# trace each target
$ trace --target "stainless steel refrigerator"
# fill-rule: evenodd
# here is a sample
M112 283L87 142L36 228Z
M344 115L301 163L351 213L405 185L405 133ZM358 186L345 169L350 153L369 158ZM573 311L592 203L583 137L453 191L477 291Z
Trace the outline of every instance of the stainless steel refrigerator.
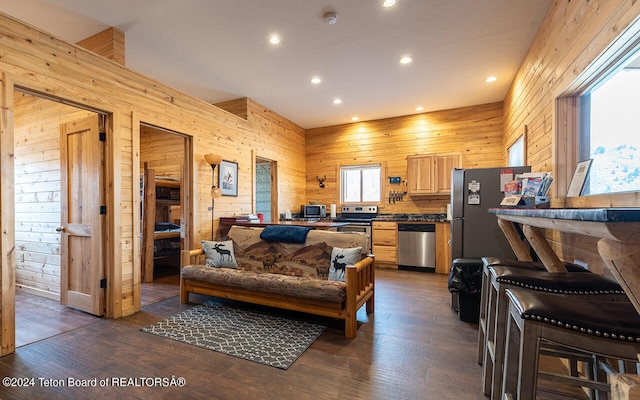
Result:
M487 209L500 207L500 203L504 196L502 186L506 182L513 179L519 173L530 172L530 166L520 167L484 168L476 169L452 169L451 214L451 260L458 258L478 258L483 257L516 258L504 235L497 224L496 215L488 213Z

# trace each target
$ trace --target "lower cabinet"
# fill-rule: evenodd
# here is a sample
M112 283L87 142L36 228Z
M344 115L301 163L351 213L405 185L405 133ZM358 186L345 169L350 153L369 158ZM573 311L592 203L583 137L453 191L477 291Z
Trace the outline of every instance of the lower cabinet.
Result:
M438 222L436 225L436 273L449 274L451 263L450 238L450 222Z
M397 268L397 222L373 221L372 228L372 252L375 256L376 265L380 267L390 267Z
M373 221L372 226L372 252L376 258L376 266L383 268L397 268L397 264L398 260L397 255L398 242L397 235L397 222L385 221ZM436 273L449 274L451 261L449 239L450 241L450 227L449 222L435 222L436 226Z

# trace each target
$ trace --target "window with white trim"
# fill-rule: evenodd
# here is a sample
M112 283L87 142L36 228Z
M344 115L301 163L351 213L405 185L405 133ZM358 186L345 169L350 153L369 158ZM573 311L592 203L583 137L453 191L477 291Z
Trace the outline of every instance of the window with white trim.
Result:
M341 195L341 204L356 203L377 203L381 202L381 164L370 164L366 165L342 166L340 169Z

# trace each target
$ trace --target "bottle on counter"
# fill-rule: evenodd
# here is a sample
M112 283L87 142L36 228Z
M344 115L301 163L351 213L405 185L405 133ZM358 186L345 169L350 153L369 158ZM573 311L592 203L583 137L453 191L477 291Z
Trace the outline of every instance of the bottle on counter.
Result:
M286 220L290 220L292 217L292 215L289 209L287 209L285 213L285 218Z

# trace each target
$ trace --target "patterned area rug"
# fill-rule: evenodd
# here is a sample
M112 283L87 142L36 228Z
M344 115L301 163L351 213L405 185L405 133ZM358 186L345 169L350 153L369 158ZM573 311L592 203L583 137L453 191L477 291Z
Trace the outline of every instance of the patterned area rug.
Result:
M322 334L327 326L315 321L308 321L284 314L280 314L275 310L264 311L245 308L233 305L223 304L213 301L209 301L173 316L163 321L141 328L142 331L169 338L244 359L287 370L303 352Z

